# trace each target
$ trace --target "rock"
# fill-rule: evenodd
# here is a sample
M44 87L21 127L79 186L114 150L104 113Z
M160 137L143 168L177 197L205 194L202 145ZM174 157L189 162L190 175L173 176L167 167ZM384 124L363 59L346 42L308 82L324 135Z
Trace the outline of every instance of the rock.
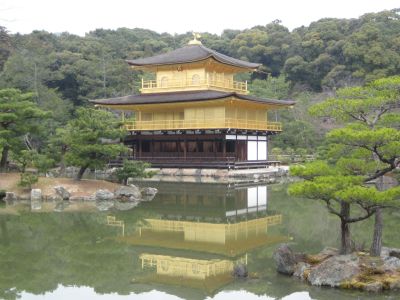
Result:
M382 247L381 252L381 257L391 256L395 257L400 258L400 249L396 248L394 248Z
M5 195L4 201L9 204L10 204L17 200L17 197L15 193L13 192L6 192L6 197Z
M113 200L114 198L114 194L108 190L106 189L100 189L96 191L95 196L95 200L98 201L104 201Z
M247 266L245 264L241 263L236 265L235 265L233 269L233 276L237 278L244 278L248 277L248 273Z
M359 274L360 272L359 259L356 255L350 254L348 255L339 255L331 257L324 261L320 264L312 268L308 277L308 281L313 285L319 286L324 285L333 287L337 287L343 282Z
M292 275L294 273L294 269L296 264L297 263L295 254L290 248L287 244L282 244L277 248L273 254L273 259L275 260L277 267L277 271L280 273L288 275Z
M364 285L363 289L366 291L371 292L378 292L382 291L383 287L383 286L382 282L372 282Z
M114 201L113 201L107 200L109 201L102 201L96 202L96 206L99 211L107 211L113 207L114 207Z
M115 194L115 198L124 201L137 201L141 199L141 194L139 188L134 185L131 185L127 186L122 186L116 189L114 193Z
M122 211L124 211L132 209L137 206L140 202L139 201L135 202L118 202L118 200L115 204L115 209Z
M396 271L396 270L400 269L400 259L396 257L392 256L386 256L388 257L383 258L383 265L382 267L384 271Z
M57 186L53 188L55 189L55 190L58 195L64 200L69 200L70 196L71 196L70 192L69 192L62 186Z
M32 189L31 192L30 196L31 202L31 208L32 210L36 210L41 209L42 203L42 193L41 189Z
M69 201L71 202L84 201L85 196L73 195L71 197L70 195ZM96 200L94 198L94 196L87 196L85 197L89 197L93 198L92 201Z
M305 271L310 269L311 267L311 265L307 263L303 262L300 262L295 265L294 270L293 276L295 276L303 280L306 279L307 279L305 275Z
M339 254L339 253L338 249L329 247L327 247L322 250L322 251L315 255L307 255L307 261L312 264L317 264L327 259L328 258Z

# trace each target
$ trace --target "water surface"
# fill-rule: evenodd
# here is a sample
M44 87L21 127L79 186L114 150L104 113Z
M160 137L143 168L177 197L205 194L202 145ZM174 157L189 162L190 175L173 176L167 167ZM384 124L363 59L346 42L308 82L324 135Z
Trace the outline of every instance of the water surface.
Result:
M303 282L277 274L271 257L274 250L280 242L289 242L299 251L318 252L325 246L338 246L338 223L335 216L329 215L322 204L311 200L305 200L288 197L285 184L270 185L241 183L236 184L171 183L140 182L142 186L150 185L159 188L159 193L153 201L144 203L133 209L122 211L114 209L107 211L98 211L94 203L72 204L60 212L54 212L55 204L45 202L40 210L31 211L29 205L19 204L0 207L0 299L214 299L397 299L399 294L389 293L377 296L361 292L312 287ZM396 234L399 214L386 210L384 243L388 246L400 247L400 236ZM352 229L357 243L368 245L372 229L371 220L354 225ZM231 275L234 265L246 264L252 278L244 280L233 279Z

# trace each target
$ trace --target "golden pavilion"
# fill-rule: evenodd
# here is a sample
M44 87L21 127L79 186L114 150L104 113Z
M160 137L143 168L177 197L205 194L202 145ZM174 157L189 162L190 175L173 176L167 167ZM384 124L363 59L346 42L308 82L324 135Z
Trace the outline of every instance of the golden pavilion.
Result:
M268 111L286 107L293 106L295 102L287 100L263 99L249 94L247 82L235 81L236 74L256 71L260 65L230 57L203 46L196 37L186 46L160 55L127 61L132 68L153 74L153 80L141 80L141 93L115 98L94 100L90 102L100 106L134 113L134 121L124 121L124 127L128 133L124 141L132 150L130 159L148 161L155 167L188 167L237 168L264 167L269 164L268 157L268 137L282 131L281 123L268 121Z

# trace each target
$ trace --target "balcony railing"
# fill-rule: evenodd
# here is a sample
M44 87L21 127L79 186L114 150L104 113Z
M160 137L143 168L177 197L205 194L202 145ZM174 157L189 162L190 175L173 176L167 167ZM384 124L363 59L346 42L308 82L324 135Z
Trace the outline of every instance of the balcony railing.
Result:
M270 122L241 119L227 118L221 118L223 119L181 120L165 120L143 121L130 121L124 123L124 128L129 131L161 130L189 130L212 129L241 129L252 130L275 131L282 131L282 125L278 122Z
M228 91L233 91L245 94L249 93L248 92L247 85L247 81L243 82L234 81L226 79L222 80L215 80L208 77L204 78L200 78L199 80L193 80L189 79L185 80L164 80L166 81L158 80L142 80L142 93L164 92L180 90L197 90L213 88L214 89Z

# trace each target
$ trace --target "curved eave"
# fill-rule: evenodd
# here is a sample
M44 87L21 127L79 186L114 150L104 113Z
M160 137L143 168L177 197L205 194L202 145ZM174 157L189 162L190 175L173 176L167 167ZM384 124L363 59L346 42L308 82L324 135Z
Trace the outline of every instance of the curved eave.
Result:
M167 63L141 64L136 64L129 60L125 60L131 67L139 70L142 69L150 69L165 66L171 66L175 65L195 63L205 61L211 58L220 63L224 65L228 65L235 68L245 70L242 72L246 72L255 71L261 66L261 64L257 64L253 67L241 66L232 63L228 63L218 59L212 55L210 55L204 58L195 60L191 60L172 62Z
M189 92L181 93L183 92L151 94L132 95L121 97L106 99L89 100L93 104L112 108L123 109L131 109L135 107L151 105L177 104L184 103L202 103L211 102L217 100L225 100L234 99L240 101L248 102L261 105L265 105L276 108L286 107L295 105L295 102L291 100L287 100L265 99L249 95L244 95L231 92L205 91L199 92Z

